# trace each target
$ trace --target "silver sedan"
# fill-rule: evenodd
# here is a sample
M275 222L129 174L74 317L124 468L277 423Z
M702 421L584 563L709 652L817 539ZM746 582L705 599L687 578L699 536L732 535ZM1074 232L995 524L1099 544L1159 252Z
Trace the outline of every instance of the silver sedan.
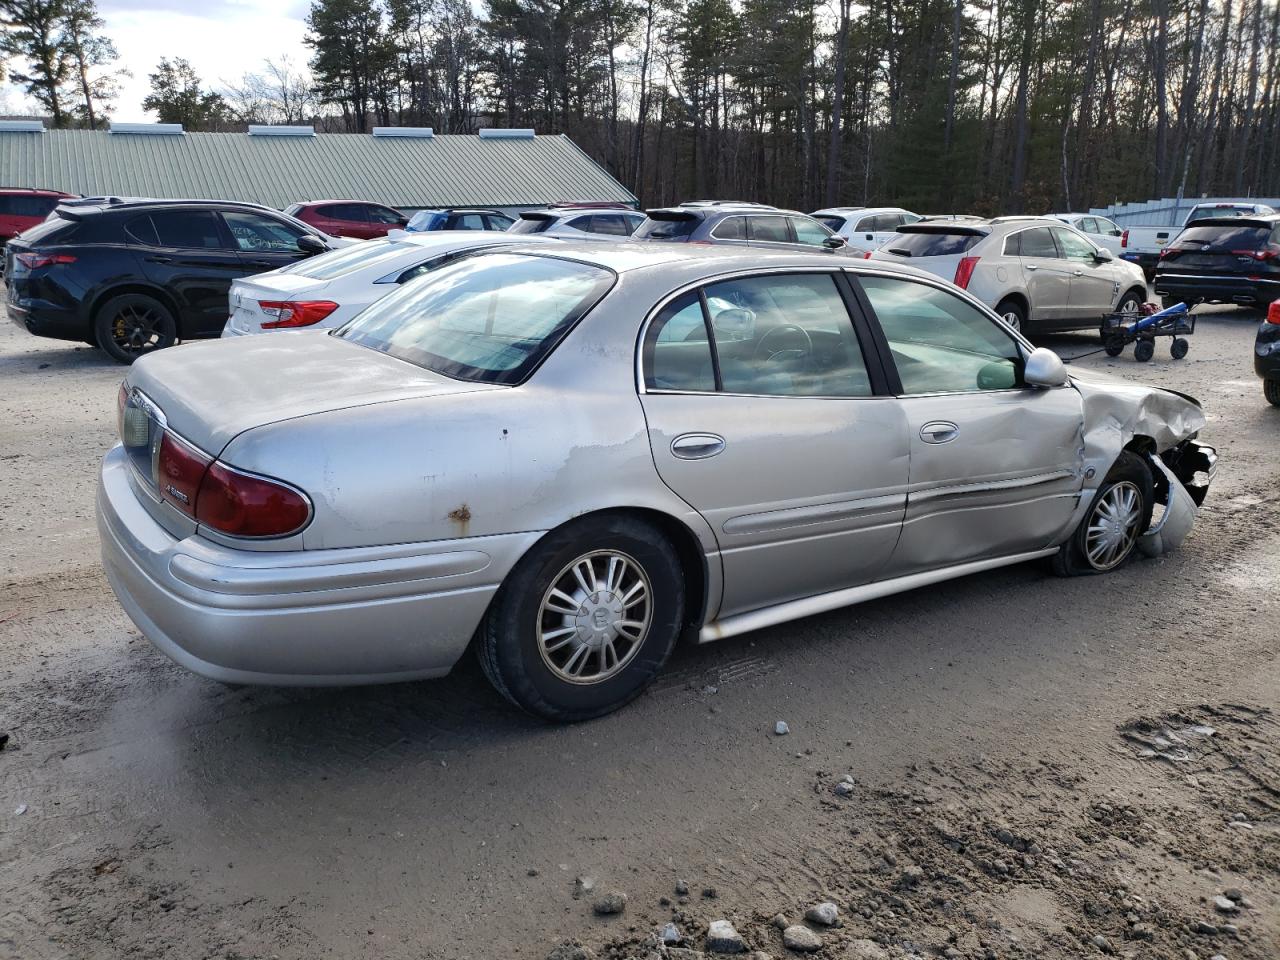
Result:
M156 646L188 669L225 682L279 684L373 683L445 675L470 645L498 691L525 710L555 720L583 720L617 708L646 688L681 638L704 642L995 567L1045 557L1060 575L1114 571L1137 553L1170 550L1187 534L1216 463L1213 451L1193 440L1206 421L1195 400L1152 387L1071 376L1055 354L1029 345L973 297L924 273L883 263L712 248L595 244L524 248L472 257L405 285L337 330L212 342L144 357L132 367L119 395L120 442L103 459L98 505L104 567L122 606Z

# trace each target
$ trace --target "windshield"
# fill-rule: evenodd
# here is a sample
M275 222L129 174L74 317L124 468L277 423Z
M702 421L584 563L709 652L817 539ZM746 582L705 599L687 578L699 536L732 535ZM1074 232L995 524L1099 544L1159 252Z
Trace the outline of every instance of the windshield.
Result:
M330 251L280 268L275 272L293 274L318 280L327 281L352 273L357 270L385 263L411 250L418 249L415 245L383 239L375 239Z
M700 221L694 217L682 217L670 220L649 218L645 220L632 236L638 239L669 240L685 239L690 236L695 230Z
M958 255L967 251L985 237L983 235L968 233L917 232L906 232L893 237L884 249L888 252L904 256L917 257Z
M576 322L594 306L613 284L614 274L602 268L565 260L517 254L490 254L457 262L374 303L338 331L338 336L455 379L502 384L519 383L532 372Z
M519 234L530 234L544 232L554 225L556 221L553 217L539 217L535 218L521 218L508 228L507 232Z

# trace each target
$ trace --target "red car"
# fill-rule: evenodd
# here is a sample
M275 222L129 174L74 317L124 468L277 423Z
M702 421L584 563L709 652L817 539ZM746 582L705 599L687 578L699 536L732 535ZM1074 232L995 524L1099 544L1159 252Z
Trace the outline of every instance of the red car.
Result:
M52 190L21 188L0 188L0 247L20 233L42 222L61 200L70 198L75 195Z
M329 235L367 239L385 236L391 229L403 229L408 223L408 217L393 208L370 202L343 200L328 200L295 203L283 211Z

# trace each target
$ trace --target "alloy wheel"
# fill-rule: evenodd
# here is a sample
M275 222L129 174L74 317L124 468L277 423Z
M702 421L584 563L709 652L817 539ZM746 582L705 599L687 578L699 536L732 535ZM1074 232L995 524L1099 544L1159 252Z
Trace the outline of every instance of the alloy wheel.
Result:
M611 549L588 553L570 562L558 573L544 595L538 612L537 645L544 664L560 679L575 684L596 684L617 675L640 650L649 631L653 610L652 585L643 568L629 555Z
M1085 540L1085 554L1090 566L1099 571L1111 570L1120 564L1128 555L1138 536L1138 526L1142 518L1142 493L1135 484L1126 480L1109 487L1096 502L1091 510Z
M1016 332L1021 332L1021 316L1015 311L1006 311L1001 317L1007 325Z
M165 319L157 311L149 307L129 304L122 307L113 319L111 325L112 340L125 354L140 355L162 344L165 337L161 329Z

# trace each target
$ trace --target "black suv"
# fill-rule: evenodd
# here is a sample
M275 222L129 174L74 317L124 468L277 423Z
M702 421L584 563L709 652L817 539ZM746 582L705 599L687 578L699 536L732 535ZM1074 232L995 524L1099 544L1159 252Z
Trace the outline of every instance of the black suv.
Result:
M233 279L279 268L330 248L331 241L316 229L289 216L257 205L228 202L105 198L96 202L75 202L59 206L50 218L9 242L5 254L10 319L35 335L93 343L121 362L130 362L145 353L172 345L176 340L219 336L228 315L228 292Z
M1167 307L1184 301L1192 305L1200 301L1232 303L1266 309L1270 303L1280 298L1280 214L1198 219L1192 222L1162 250L1155 271L1153 286Z

